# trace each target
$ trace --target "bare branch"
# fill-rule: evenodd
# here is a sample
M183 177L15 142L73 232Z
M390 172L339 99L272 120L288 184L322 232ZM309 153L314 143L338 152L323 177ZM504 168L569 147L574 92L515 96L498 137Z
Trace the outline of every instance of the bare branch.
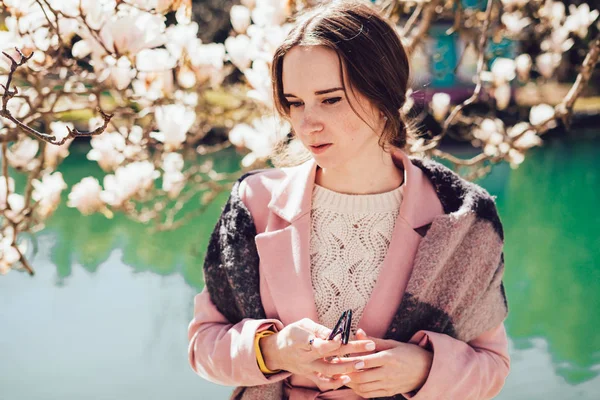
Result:
M432 139L430 143L423 148L424 152L430 150L436 147L438 143L446 134L450 125L459 113L467 106L474 102L478 98L483 86L483 82L482 73L485 66L485 50L488 39L488 32L491 20L491 13L493 5L493 0L488 0L485 18L481 34L478 48L479 56L477 67L477 81L475 89L471 96L461 104L454 108L449 117L445 120L442 131L441 133Z
M441 0L431 0L427 5L423 13L423 17L420 24L416 29L414 33L410 37L406 46L407 53L412 54L414 50L423 38L429 29L433 20L436 15L436 9L440 1Z
M555 107L556 118L561 118L565 126L569 127L574 105L577 99L590 80L600 56L600 34L590 43L590 49L582 64L581 69L573 85L562 102Z

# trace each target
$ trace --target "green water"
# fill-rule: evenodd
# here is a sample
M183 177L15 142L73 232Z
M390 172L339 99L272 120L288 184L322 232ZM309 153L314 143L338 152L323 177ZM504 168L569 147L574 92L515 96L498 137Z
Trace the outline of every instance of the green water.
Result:
M178 231L149 234L146 227L119 217L109 220L99 215L86 217L62 205L39 237L39 249L33 263L37 273L35 277L14 273L0 278L0 400L226 399L231 389L204 381L193 373L187 363L187 325L192 316L193 297L202 287L201 264L208 236L217 218L225 196L221 196L204 217L196 219ZM512 365L511 373L498 399L600 399L600 323L600 218L595 208L600 202L600 142L591 140L575 142L565 140L548 142L544 148L536 149L519 169L514 171L503 164L481 183L496 197L506 235L506 267L505 282L510 311L506 324L509 336ZM90 174L99 174L96 166L84 160L84 149L75 149L61 169L69 185ZM236 157L219 157L219 168L230 169L235 166Z

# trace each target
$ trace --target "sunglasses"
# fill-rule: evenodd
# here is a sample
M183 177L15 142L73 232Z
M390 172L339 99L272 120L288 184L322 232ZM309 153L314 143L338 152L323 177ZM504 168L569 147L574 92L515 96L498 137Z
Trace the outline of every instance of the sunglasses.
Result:
M348 343L350 335L350 330L352 319L352 310L350 309L343 312L339 319L328 338L328 340L332 340L339 334L341 334L342 344L346 345Z

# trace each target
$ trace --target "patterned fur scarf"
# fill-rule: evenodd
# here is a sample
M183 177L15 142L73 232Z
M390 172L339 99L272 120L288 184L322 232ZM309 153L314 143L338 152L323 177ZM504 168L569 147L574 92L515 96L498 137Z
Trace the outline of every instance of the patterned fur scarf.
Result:
M383 338L406 342L420 329L442 333L466 342L499 325L506 317L508 310L502 279L504 267L502 226L492 197L482 188L463 179L441 164L431 160L411 159L412 163L421 169L433 184L445 214L436 217L425 232L418 231L422 236L414 261L412 273L401 303ZM257 234L252 217L238 195L238 188L245 175L234 186L230 197L209 243L204 265L205 283L212 300L220 312L233 324L245 318L266 319L260 298L258 265L259 261L254 239ZM282 396L282 381L271 384L237 388L232 398L243 399L280 400ZM386 399L405 399L400 394Z

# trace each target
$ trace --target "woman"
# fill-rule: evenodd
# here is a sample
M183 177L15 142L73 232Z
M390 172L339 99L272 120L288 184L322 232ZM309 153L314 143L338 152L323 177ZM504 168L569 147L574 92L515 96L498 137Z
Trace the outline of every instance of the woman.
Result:
M275 103L280 114L290 121L294 137L312 154L308 161L293 167L257 171L243 177L236 183L210 241L204 265L206 287L195 299L195 315L189 327L189 358L193 369L201 376L215 383L238 386L232 398L255 399L356 399L373 397L428 399L487 399L498 394L510 369L504 325L507 309L503 286L502 228L492 198L482 188L463 180L437 162L409 158L405 153L407 129L399 110L404 106L410 63L395 30L369 4L338 2L314 9L301 17L274 56L272 71ZM342 310L353 310L350 342L327 339Z

